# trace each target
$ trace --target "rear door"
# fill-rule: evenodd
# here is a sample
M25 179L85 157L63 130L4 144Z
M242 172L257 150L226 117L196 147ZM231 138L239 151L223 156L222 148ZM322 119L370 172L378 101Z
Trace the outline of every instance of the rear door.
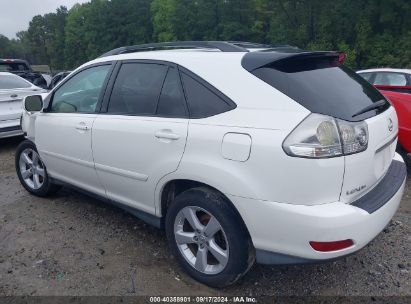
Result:
M97 194L105 195L105 191L97 177L94 167L91 145L92 136L91 131L93 123L96 117L100 102L104 93L108 77L112 68L111 62L98 65L90 66L75 74L52 93L50 103L47 109L37 115L35 126L35 142L42 158L51 176Z
M155 186L162 177L176 170L183 155L187 135L188 121L188 113L181 86L179 74L176 66L154 62L128 61L121 64L111 92L103 104L102 112L96 119L93 126L92 135L93 154L97 173L105 187L109 198L117 202L134 207L149 213L155 214L154 198Z

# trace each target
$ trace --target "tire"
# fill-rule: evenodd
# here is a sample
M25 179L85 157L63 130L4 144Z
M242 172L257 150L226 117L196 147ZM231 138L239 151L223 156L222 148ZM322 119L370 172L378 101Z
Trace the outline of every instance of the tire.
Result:
M169 208L166 217L166 231L169 247L179 263L194 279L211 287L220 288L233 284L249 270L255 261L255 251L248 232L242 220L224 196L218 192L205 187L200 187L187 190L177 196Z
M41 160L34 143L28 140L24 140L16 149L15 160L16 171L21 184L29 192L34 195L41 197L45 197L53 194L62 187L52 183L48 174L45 166Z

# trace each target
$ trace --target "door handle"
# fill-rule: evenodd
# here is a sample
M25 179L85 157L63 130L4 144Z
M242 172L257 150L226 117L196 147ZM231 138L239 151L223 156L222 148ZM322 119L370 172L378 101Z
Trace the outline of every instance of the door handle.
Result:
M178 140L180 137L180 135L174 133L170 130L160 130L155 133L155 137L161 139Z
M90 129L84 122L80 122L75 128L78 130L84 131L88 131Z

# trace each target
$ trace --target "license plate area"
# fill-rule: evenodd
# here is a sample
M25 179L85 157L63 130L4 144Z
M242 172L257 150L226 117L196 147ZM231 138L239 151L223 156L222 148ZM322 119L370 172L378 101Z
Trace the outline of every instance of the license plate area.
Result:
M22 113L22 101L20 100L14 100L12 101L4 101L0 103L0 106L1 120L10 120L20 118L20 117Z
M377 178L378 179L386 173L390 165L395 153L397 139L397 135L391 139L385 144L377 150L374 158L375 162L374 173Z

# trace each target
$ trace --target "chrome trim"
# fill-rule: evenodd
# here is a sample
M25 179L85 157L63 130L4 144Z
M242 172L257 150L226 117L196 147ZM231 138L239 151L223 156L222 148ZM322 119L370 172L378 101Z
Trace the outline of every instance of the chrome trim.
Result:
M375 153L377 153L383 150L387 147L391 145L396 139L397 141L398 135L397 133L393 138L386 143L384 145L377 149Z
M112 167L96 163L95 162L95 166L96 170L98 170L112 174L117 175L136 180L143 181L145 181L144 182L148 180L148 175L143 174L130 171Z

